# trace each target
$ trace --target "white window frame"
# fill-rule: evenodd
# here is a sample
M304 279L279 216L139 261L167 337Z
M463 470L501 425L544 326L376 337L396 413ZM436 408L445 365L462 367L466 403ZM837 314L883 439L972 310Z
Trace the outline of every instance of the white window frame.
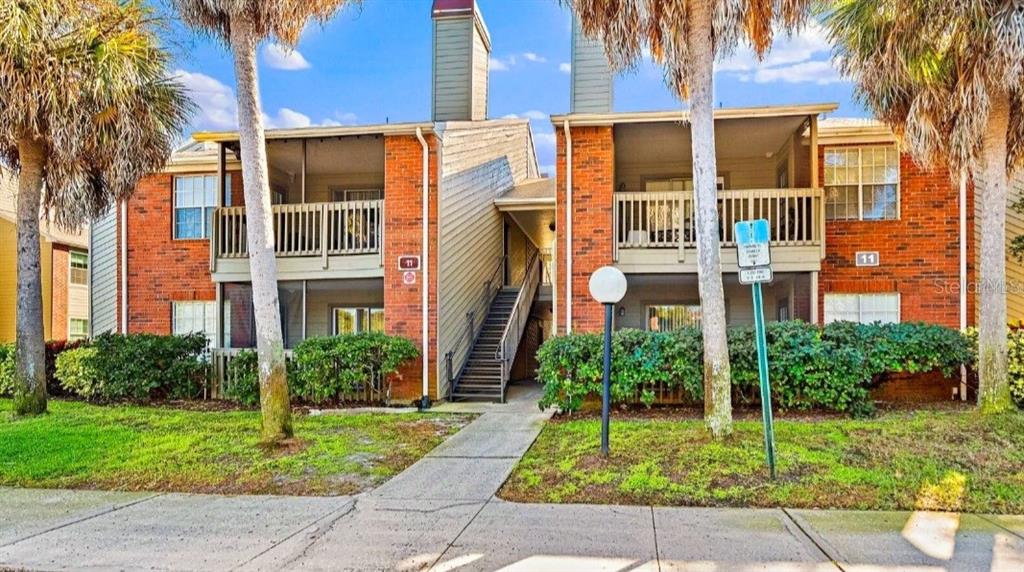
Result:
M207 228L207 209L231 205L231 173L224 173L224 187L216 189L219 178L217 174L210 174L186 174L174 176L172 180L172 239L177 240L207 240L211 238L212 228ZM186 179L201 179L203 183L202 206L178 206L178 199L179 195L178 188L179 181ZM177 214L179 210L190 210L197 209L202 210L200 235L183 237L178 235ZM215 188L215 193L213 199L213 204L207 204L206 185L211 179ZM196 193L194 188L191 192L194 200ZM219 197L223 197L222 202Z
M379 200L383 199L383 190L378 188L345 188L330 186L331 202L340 202L372 200ZM366 198L366 195L375 195L371 198ZM352 198L353 195L360 198Z
M68 255L68 285L84 286L88 286L89 280L89 269L90 259L87 251L71 249ZM85 277L83 281L79 282L74 280L74 269L84 270ZM76 255L85 257L85 268L74 266L74 258Z
M900 150L897 144L876 144L875 145L841 146L825 147L824 160L822 166L825 182L824 186L825 194L826 221L852 221L850 220L875 222L901 220L901 181L902 177L900 161ZM864 219L864 151L869 149L873 150L880 149L888 150L892 149L895 155L895 162L896 174L895 183L882 183L872 182L867 185L894 184L896 191L895 218ZM855 186L849 183L841 184L828 184L828 157L830 153L846 152L856 150L858 159L857 176L858 214L857 218L828 218L827 214L828 200L828 188L833 187L844 187Z
M67 340L81 340L89 337L89 318L72 317L68 317L68 331ZM72 334L72 324L77 321L84 323L84 332L78 335Z
M217 321L220 317L217 301L207 301L197 300L195 301L171 301L171 332L175 335L183 335L191 333L203 333L208 339L208 347L217 347L216 342ZM187 325L180 323L179 308L191 307L192 316L188 319L193 323ZM225 321L223 339L230 340L230 322ZM201 312L202 327L196 328L197 310Z
M842 320L829 316L829 301L841 297L848 298L855 297L857 305L857 320L849 320L857 323L868 324L873 323L864 320L864 303L867 298L880 296L895 297L896 314L894 322L882 322L885 323L899 323L903 320L901 314L902 306L901 294L897 292L858 293L835 292L824 294L824 307L823 318L825 324Z
M331 327L332 335L339 335L338 321L337 317L339 311L351 311L356 313L355 333L371 332L376 331L370 328L373 322L372 315L378 312L383 314L384 308L380 306L371 307L369 306L330 306L331 320ZM365 312L365 320L360 317L359 311Z

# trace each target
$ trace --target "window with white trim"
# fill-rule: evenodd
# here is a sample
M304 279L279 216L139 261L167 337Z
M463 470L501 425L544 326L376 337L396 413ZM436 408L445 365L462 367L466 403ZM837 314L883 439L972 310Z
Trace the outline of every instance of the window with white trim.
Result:
M899 153L894 145L826 148L824 156L824 166L826 205L826 218L830 220L893 220L899 218Z
M88 319L74 318L69 318L68 340L81 340L88 337L89 325Z
M384 330L384 308L356 307L335 307L332 311L332 330L334 335L349 334L368 332L380 332Z
M900 319L900 299L898 293L851 294L842 293L826 293L824 297L824 320L826 324L837 321L848 321L868 324L877 322L884 323L898 323Z
M188 175L174 177L174 239L192 239L209 238L212 231L213 212L217 206L217 175ZM231 189L230 174L225 174L225 189ZM230 193L225 193L223 206L230 206Z
M183 302L172 302L172 333L176 335L183 335L193 333L202 333L206 335L209 341L210 347L214 347L217 324L217 301L185 301ZM225 331L223 336L225 341L230 340L230 321L226 320L224 325ZM226 313L230 316L229 301L225 301ZM228 347L229 343L223 346Z
M87 285L88 281L88 265L89 261L87 252L71 250L69 253L69 262L70 266L69 273L69 283L73 285Z
M700 304L678 304L676 305L653 305L647 306L647 327L649 331L675 331L688 326L699 326L701 318Z

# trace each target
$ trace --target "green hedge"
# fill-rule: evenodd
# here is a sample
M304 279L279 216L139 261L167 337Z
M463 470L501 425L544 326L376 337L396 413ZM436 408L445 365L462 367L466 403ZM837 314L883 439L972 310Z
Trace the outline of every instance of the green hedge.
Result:
M9 344L0 344L0 396L8 397L13 394L14 387L15 365L15 345Z
M66 391L90 400L105 401L123 400L186 399L198 397L201 393L207 374L207 363L203 358L207 344L207 337L200 333L180 336L165 336L146 334L104 334L96 337L87 345L63 352L56 358L56 377Z
M80 347L86 343L83 341L52 340L45 343L45 371L48 396L60 396L66 393L60 385L55 376L56 364L56 359L62 352ZM9 396L13 394L15 369L15 344L0 344L0 396Z
M968 341L956 330L922 323L876 324L835 323L822 328L800 321L768 323L766 334L774 403L785 409L824 408L859 415L873 410L868 392L873 383L884 373L940 371L950 375L971 357ZM699 403L703 398L701 333L698 328L686 328L677 332L618 331L613 335L612 362L612 398L614 402L637 401L649 405L655 400L655 388L680 389L689 400ZM540 348L538 378L544 385L541 407L555 405L567 411L578 410L586 398L601 395L603 342L598 334L574 334L551 339ZM753 327L735 327L727 332L735 401L756 403L759 399L757 362Z
M382 393L390 396L389 381L402 365L418 357L419 352L416 346L406 338L374 332L309 338L297 345L288 369L290 391L295 397L313 404L337 403L358 397L357 391L373 381L375 375L379 375L384 386ZM247 405L254 405L259 402L259 395L256 352L250 350L241 352L228 365L228 378L230 382L225 389L225 396Z
M1008 332L1008 379L1013 400L1019 408L1024 409L1024 328L1012 325ZM977 363L978 341L978 333L976 328L970 328L964 333L969 341L971 356L970 365L973 369Z

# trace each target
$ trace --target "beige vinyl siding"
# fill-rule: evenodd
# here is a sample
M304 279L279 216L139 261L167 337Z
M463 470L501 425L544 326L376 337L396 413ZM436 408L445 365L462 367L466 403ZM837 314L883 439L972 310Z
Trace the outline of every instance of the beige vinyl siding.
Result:
M478 27L473 25L472 85L471 120L482 120L487 117L488 105L488 94L489 52Z
M1013 204L1024 198L1024 173L1011 182L1008 196L1006 222L1006 245L1007 249L1006 268L1007 302L1007 318L1010 323L1024 320L1024 263L1020 262L1009 251L1012 240L1017 236L1024 235L1024 215L1013 208ZM980 261L978 257L981 238L981 213L980 209L983 183L976 180L974 237L976 247L975 264L976 269ZM976 288L971 288L971 295L977 297Z
M117 231L116 210L112 207L109 211L94 221L91 226L90 242L89 281L89 302L90 334L95 335L105 332L115 331L117 327Z
M435 121L466 120L471 117L472 109L471 77L473 64L473 39L476 35L472 18L459 18L457 19L435 19L433 30L434 53L433 74L432 114Z
M613 76L607 61L602 43L597 40L592 40L583 35L579 25L578 19L573 17L573 25L571 70L571 113L606 113L612 111L613 87Z
M537 173L536 159L529 141L529 129L526 121L490 121L478 124L464 122L450 123L442 135L441 178L439 200L439 263L438 316L439 395L447 393L447 372L445 368L445 354L454 350L468 329L466 314L476 307L483 294L483 284L494 272L503 250L503 217L493 204L493 200L517 183ZM468 348L463 342L453 360L454 368L461 364Z
M776 167L774 158L752 157L737 159L722 159L718 161L717 170L719 176L724 178L726 189L752 189L775 188ZM644 191L646 180L672 178L692 178L692 163L688 161L679 161L674 163L646 163L624 162L617 163L615 168L616 188L633 192Z
M513 220L509 219L508 222L510 226L509 241L508 263L509 267L509 285L514 286L520 286L524 281L528 256L532 249L530 244L526 236L522 230Z
M322 289L317 287L314 280L307 283L307 337L332 335L332 309L336 307L384 307L383 288L383 279L356 279L352 280L333 281Z

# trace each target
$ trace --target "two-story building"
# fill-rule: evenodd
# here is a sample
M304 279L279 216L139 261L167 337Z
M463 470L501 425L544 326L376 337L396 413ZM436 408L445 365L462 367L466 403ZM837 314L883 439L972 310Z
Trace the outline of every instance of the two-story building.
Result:
M421 347L420 362L402 372L394 387L394 398L503 397L521 339L536 329L529 312L540 286L540 255L525 231L494 202L507 191L541 182L528 120L487 118L490 36L479 9L472 0L435 0L432 12L433 39L432 118L424 122L266 130L266 139L282 323L286 349L309 337L377 330L406 337ZM237 132L201 132L172 156L164 170L144 178L133 197L94 225L93 238L97 256L112 263L93 265L92 332L207 333L218 372L239 350L256 345Z

